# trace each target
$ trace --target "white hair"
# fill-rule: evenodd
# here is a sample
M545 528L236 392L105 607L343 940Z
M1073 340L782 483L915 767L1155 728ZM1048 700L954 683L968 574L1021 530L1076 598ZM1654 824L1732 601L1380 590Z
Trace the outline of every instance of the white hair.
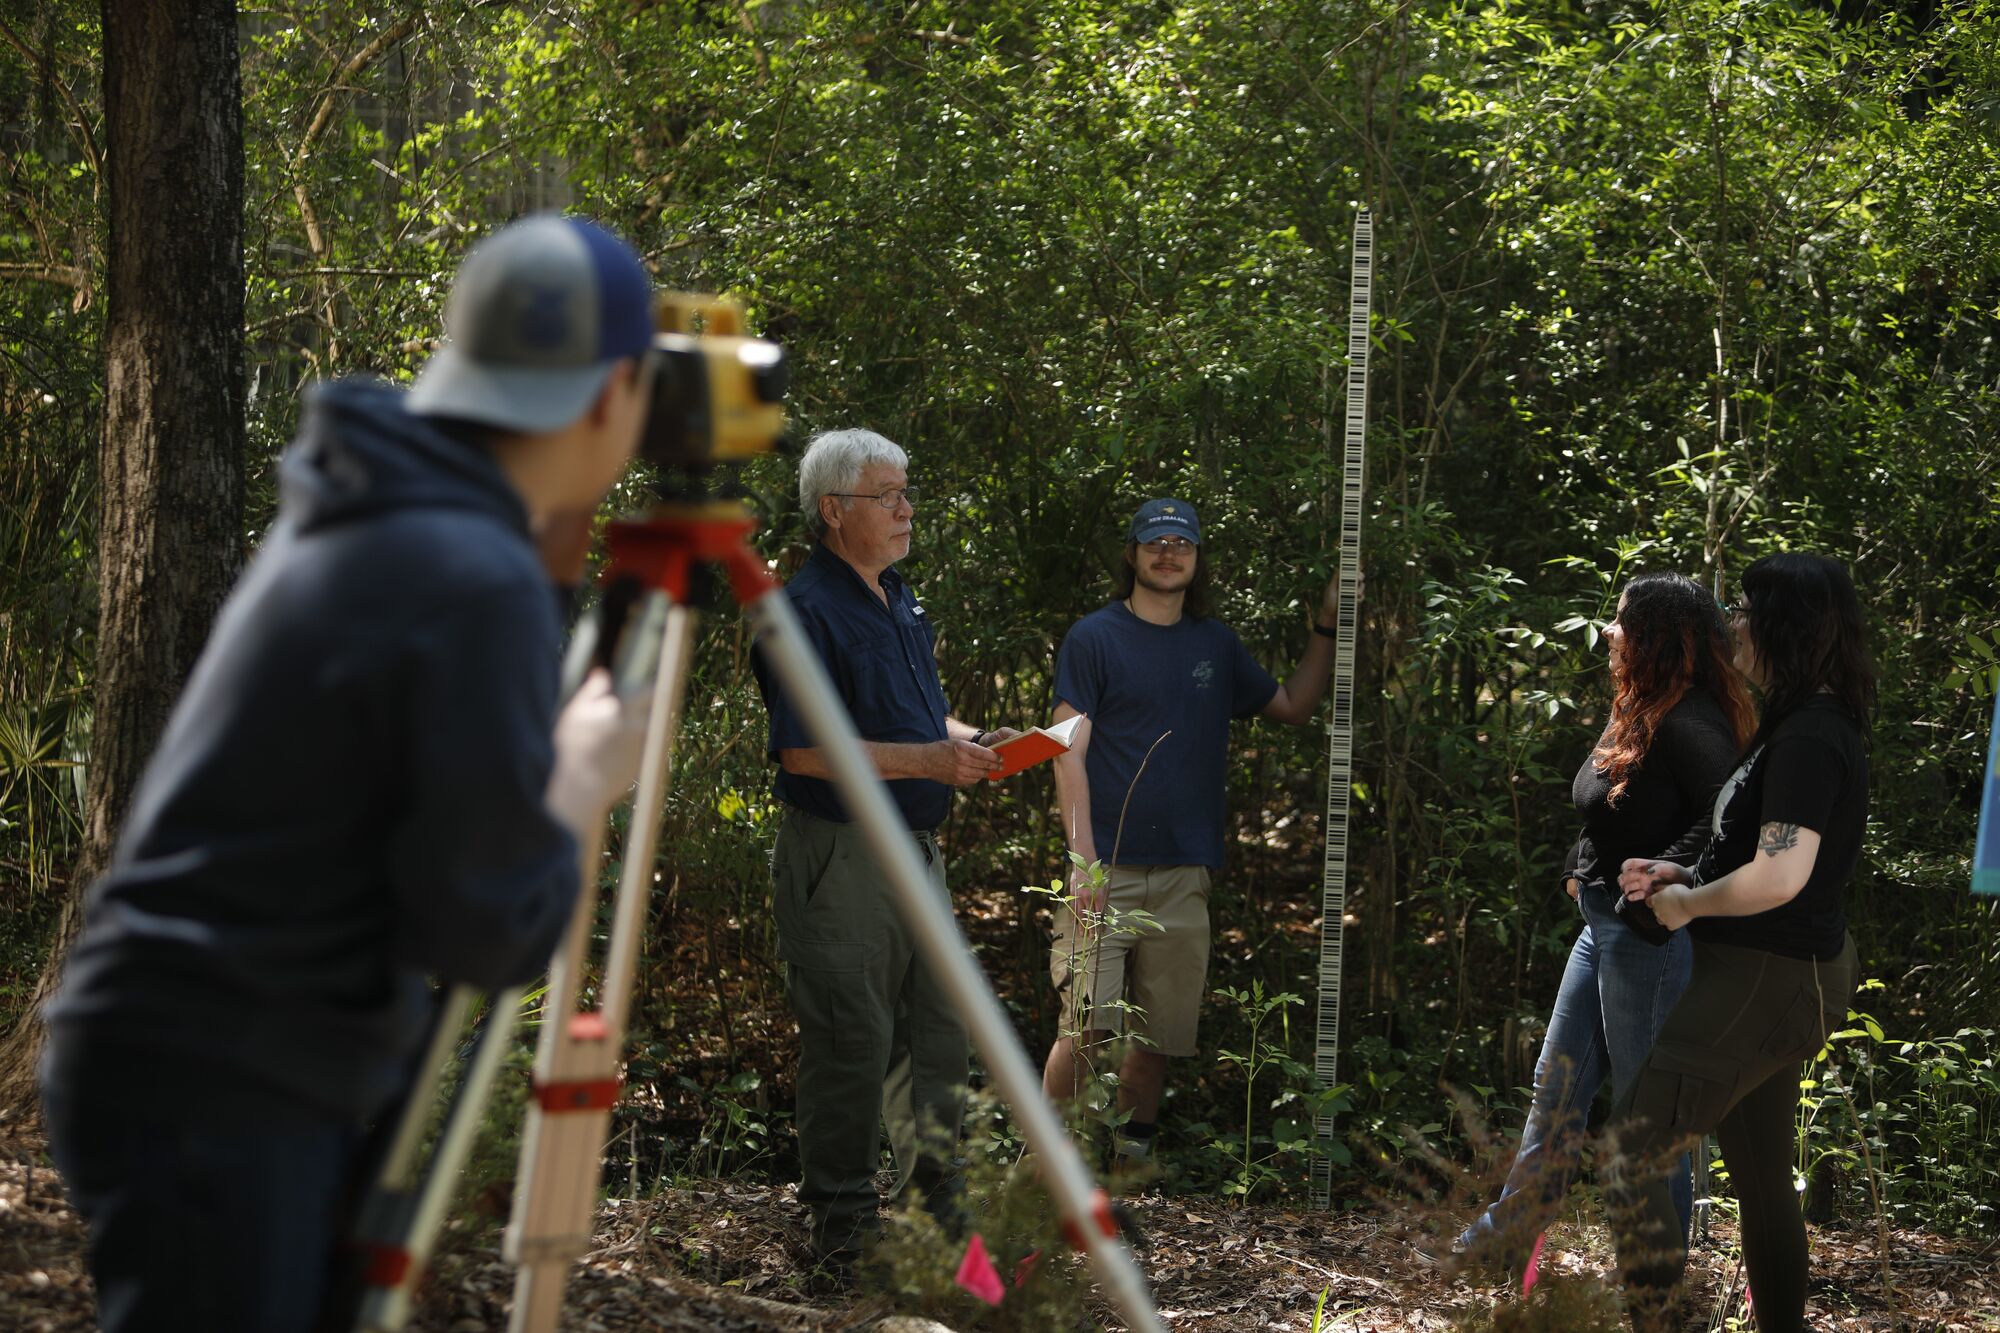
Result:
M831 494L852 493L858 485L861 472L870 464L887 464L907 471L908 459L904 450L886 437L864 428L825 431L812 438L801 460L799 476L799 499L809 531L816 537L824 537L827 527L819 505L820 498Z

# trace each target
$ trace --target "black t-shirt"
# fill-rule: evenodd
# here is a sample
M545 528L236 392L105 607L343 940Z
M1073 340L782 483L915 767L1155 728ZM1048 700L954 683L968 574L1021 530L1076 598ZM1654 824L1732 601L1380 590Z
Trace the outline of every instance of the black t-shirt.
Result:
M1794 958L1830 960L1841 953L1846 929L1844 891L1858 860L1868 811L1869 763L1865 738L1844 707L1827 695L1817 695L1779 723L1767 742L1747 756L1717 796L1712 837L1697 866L1698 882L1710 882L1748 863L1755 854L1761 829L1768 823L1794 824L1821 834L1821 842L1810 877L1796 897L1782 906L1748 917L1699 917L1688 926L1698 940L1760 949Z
M1581 887L1617 894L1617 877L1625 859L1636 857L1692 862L1708 839L1707 815L1716 792L1738 758L1738 747L1724 711L1709 693L1697 687L1689 690L1660 723L1647 750L1616 803L1610 800L1611 781L1589 756L1575 775L1571 797L1585 825L1565 864L1565 876L1576 876Z

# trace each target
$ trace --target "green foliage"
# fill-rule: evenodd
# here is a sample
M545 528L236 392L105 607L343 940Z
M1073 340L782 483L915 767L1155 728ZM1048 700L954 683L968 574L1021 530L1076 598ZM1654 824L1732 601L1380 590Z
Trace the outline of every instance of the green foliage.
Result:
M1352 1157L1344 1145L1335 1142L1323 1150L1315 1141L1315 1127L1321 1115L1338 1115L1348 1109L1348 1089L1344 1084L1321 1088L1311 1067L1291 1055L1290 1008L1304 1006L1301 997L1289 991L1267 996L1261 979L1254 979L1248 989L1223 986L1215 994L1235 1008L1250 1029L1247 1051L1218 1050L1218 1059L1240 1071L1244 1086L1242 1127L1239 1140L1215 1139L1210 1147L1228 1160L1231 1176L1221 1186L1221 1193L1247 1201L1261 1189L1285 1190L1308 1176L1313 1153L1329 1151L1336 1166L1346 1166ZM1279 1075L1282 1087L1266 1108L1277 1113L1261 1131L1258 1098L1260 1077ZM1274 1017L1282 1035L1276 1042L1270 1039L1267 1028Z
M1441 1117L1439 1083L1518 1088L1575 920L1555 881L1574 823L1566 788L1604 716L1597 629L1631 572L1675 568L1721 584L1761 552L1814 546L1852 563L1883 668L1873 818L1850 918L1902 1047L1844 1039L1856 1096L1901 1208L1945 1226L1974 1223L1961 1199L1991 1198L1989 1061L2000 965L1993 910L1964 893L1999 631L2000 409L2000 29L1991 0L1938 7L1935 21L1789 0L1670 0L1660 5L1250 2L913 5L427 5L408 19L337 1L244 15L252 542L270 521L274 462L317 378L360 370L406 379L435 345L447 279L469 243L525 209L572 205L624 228L667 284L734 290L795 356L795 432L865 422L906 443L926 493L908 569L941 632L947 691L959 715L998 724L1043 716L1060 635L1102 600L1126 515L1141 496L1171 490L1200 505L1223 618L1282 675L1307 641L1303 608L1332 569L1351 211L1374 208L1378 249L1343 1079L1352 1087L1346 1129L1398 1154ZM74 853L91 681L103 258L96 8L0 3L0 453L0 995L26 995ZM764 1123L788 1098L789 1042L764 884L774 816L745 632L715 616L691 685L635 1037L655 1099L620 1113L641 1161L673 1163L704 1138L730 1162L764 1158L728 1104ZM1214 984L1269 997L1310 993L1322 738L1257 722L1234 733L1232 866L1216 879ZM1037 774L961 796L947 834L956 888L1003 904L975 942L1032 1048L1056 1028L1036 900L997 887L1044 882L1061 859L1046 777ZM1268 1075L1302 1093L1251 1011L1211 1006L1203 1043L1239 1057L1177 1069L1170 1115L1264 1154L1305 1107L1257 1105ZM767 555L788 571L806 549L787 456L748 468ZM1807 1153L1839 1153L1840 1115L1815 1117ZM766 1080L715 1103L704 1093L754 1069ZM1201 1148L1179 1164L1189 1182L1215 1183Z
M1097 966L1098 950L1103 942L1165 931L1165 926L1147 910L1122 907L1109 899L1110 870L1102 860L1085 861L1079 854L1067 852L1067 860L1083 877L1068 884L1061 878L1050 881L1049 886L1024 885L1021 892L1045 900L1051 916L1066 912L1074 916L1082 928L1080 939L1085 955L1070 961L1078 980L1066 990L1066 1010L1058 1018L1057 1034L1080 1040L1087 1033L1092 988L1080 979ZM1090 1076L1097 1077L1100 1064L1108 1066L1109 1042L1078 1044L1077 1056ZM1143 1010L1122 997L1105 1006L1128 1019L1143 1017Z
M102 397L101 312L95 257L103 244L95 194L101 154L89 107L98 32L97 8L58 0L29 15L0 7L0 25L37 53L33 64L0 45L0 312L0 887L0 1003L12 1011L29 1000L80 844L82 769L89 733L90 636L94 630L94 429Z
M1991 1228L2000 1188L2000 1050L1993 1028L1962 1028L1948 1036L1895 1041L1873 1016L1855 1011L1846 1027L1830 1036L1828 1048L1802 1081L1799 1179L1802 1190L1813 1177L1850 1180L1849 1192L1879 1194L1882 1211L1896 1224L1975 1233Z

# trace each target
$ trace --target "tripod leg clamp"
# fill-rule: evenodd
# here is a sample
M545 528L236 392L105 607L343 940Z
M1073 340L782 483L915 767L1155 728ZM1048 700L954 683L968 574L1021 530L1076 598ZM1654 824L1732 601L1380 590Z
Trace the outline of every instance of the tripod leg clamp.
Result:
M367 1287L388 1290L401 1287L410 1276L414 1263L414 1257L407 1248L396 1244L376 1242L365 1245L363 1281Z
M1091 1220L1103 1236L1115 1239L1119 1236L1119 1229L1113 1214L1108 1196L1103 1189L1097 1189L1092 1198ZM1085 1234L1074 1221L1064 1218L1062 1228L1065 1239L1074 1250L1080 1253L1088 1252L1089 1244Z
M622 1078L614 1076L607 1078L534 1083L533 1092L536 1102L544 1112L553 1114L607 1110L614 1106L622 1088Z

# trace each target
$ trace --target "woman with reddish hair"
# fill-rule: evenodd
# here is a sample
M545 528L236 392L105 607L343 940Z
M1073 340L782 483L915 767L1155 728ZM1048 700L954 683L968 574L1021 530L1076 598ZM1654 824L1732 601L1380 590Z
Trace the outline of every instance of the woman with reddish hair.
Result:
M1728 635L1715 599L1684 575L1642 574L1628 583L1605 633L1614 698L1606 727L1574 778L1571 797L1584 825L1563 867L1564 885L1584 919L1560 985L1537 1065L1531 1110L1501 1196L1460 1236L1459 1249L1474 1267L1521 1272L1536 1238L1573 1177L1589 1108L1608 1076L1615 1098L1622 1097L1690 978L1690 947L1680 933L1669 936L1642 903L1624 903L1617 878L1625 860L1691 861L1707 842L1706 814L1753 728L1752 708L1743 683L1731 667ZM1670 1173L1670 1192L1684 1239L1692 1207L1690 1162L1684 1153Z

